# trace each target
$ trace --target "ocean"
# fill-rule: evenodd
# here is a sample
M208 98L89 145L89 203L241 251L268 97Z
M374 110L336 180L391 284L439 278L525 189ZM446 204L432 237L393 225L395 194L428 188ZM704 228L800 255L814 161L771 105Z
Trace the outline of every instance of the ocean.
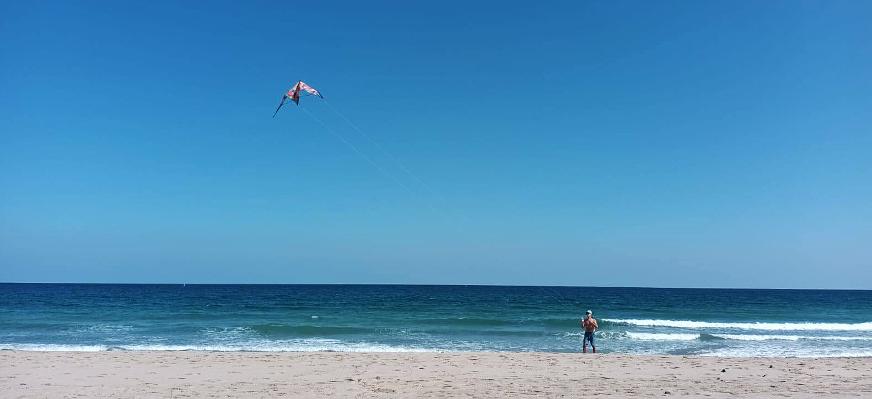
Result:
M360 285L135 285L113 284L0 284L0 350L77 351L138 350L300 351L518 351L579 352L582 334L577 323L585 310L591 309L600 324L595 341L600 352L608 353L719 356L794 356L799 357L872 356L872 291L619 288L489 286Z

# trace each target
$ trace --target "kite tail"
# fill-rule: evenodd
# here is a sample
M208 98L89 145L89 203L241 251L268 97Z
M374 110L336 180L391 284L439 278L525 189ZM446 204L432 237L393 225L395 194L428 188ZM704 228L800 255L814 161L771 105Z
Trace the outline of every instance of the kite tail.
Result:
M389 152L373 138L367 134L348 118L325 100L324 103L337 115L342 119L358 133L377 148L385 156L393 161L397 166L401 170L421 187L431 195L441 199L439 195L428 185L408 168L395 156Z

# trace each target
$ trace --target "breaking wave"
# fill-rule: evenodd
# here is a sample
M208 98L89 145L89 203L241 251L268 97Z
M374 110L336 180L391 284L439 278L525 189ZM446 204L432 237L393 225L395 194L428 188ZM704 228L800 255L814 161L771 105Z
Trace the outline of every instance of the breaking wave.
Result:
M776 331L868 331L872 332L872 322L854 323L783 323L761 322L709 322L699 321L677 320L637 319L602 319L607 322L622 325L629 325L649 327L664 327L694 329L730 329Z
M392 345L362 342L348 342L330 339L300 339L302 340L249 342L234 344L203 344L199 345L177 344L142 344L109 346L111 345L78 345L56 344L0 344L0 350L41 351L95 352L104 351L181 351L252 352L441 352L446 352L443 349Z

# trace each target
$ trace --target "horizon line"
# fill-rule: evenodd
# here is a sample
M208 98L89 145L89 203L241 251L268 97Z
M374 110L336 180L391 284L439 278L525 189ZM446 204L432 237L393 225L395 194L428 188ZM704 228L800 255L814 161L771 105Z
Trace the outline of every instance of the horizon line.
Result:
M620 288L643 289L697 289L726 290L792 290L815 291L872 291L872 288L787 288L781 287L769 288L737 287L676 287L654 286L618 286L614 285L592 286L560 285L491 284L477 283L464 284L460 283L446 284L408 283L204 283L200 282L194 283L159 282L42 282L0 281L0 284L10 285L15 284L95 285L212 285L251 285L276 286L280 285L297 286L309 285L314 286L412 286L455 287L514 287L571 288Z

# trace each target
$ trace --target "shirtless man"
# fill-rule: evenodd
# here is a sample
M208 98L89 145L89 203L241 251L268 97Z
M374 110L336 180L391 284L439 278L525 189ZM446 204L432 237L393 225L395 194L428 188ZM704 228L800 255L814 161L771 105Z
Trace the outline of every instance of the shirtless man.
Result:
M596 348L594 342L594 334L598 327L597 321L593 318L591 310L587 310L583 320L580 322L581 326L584 330L583 347L583 353L587 353L587 343L589 342L592 348L592 352L596 354Z

